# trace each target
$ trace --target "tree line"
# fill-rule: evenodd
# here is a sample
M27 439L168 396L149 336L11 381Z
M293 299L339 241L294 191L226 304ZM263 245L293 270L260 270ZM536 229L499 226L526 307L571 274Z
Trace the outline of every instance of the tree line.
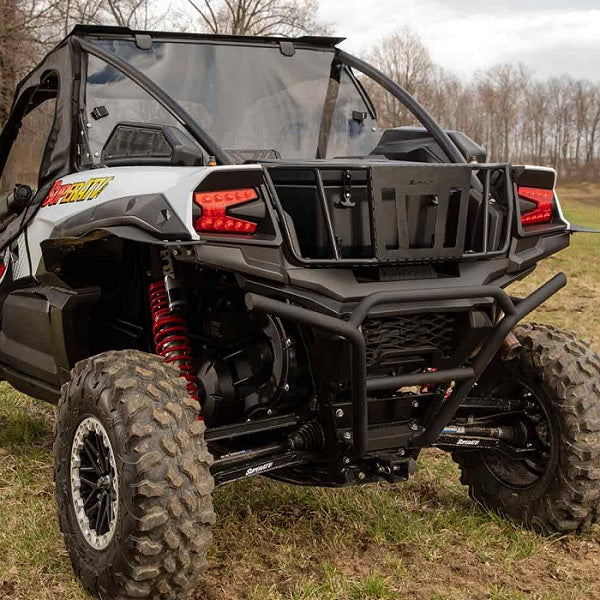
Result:
M600 83L563 75L541 80L521 65L501 64L477 73L468 82L435 64L423 41L409 29L403 29L385 39L366 53L368 59L417 98L445 128L463 131L487 148L489 160L550 165L559 169L562 179L600 181ZM6 121L16 84L47 50L64 36L75 23L109 24L144 29L191 29L216 33L267 35L324 34L330 26L317 20L317 0L187 0L177 8L165 8L155 0L0 0L0 125ZM375 102L382 128L414 123L406 111L398 102L365 82Z
M389 37L379 46L373 49L369 57L370 61L399 83L419 100L445 128L463 131L488 150L488 160L501 161L510 160L514 163L549 165L559 169L562 179L600 180L600 83L564 75L541 80L521 65L501 64L475 74L470 81L465 81L435 64L423 43L412 31L405 29ZM410 117L400 105L388 97L383 99L377 90L370 90L376 99L380 121L385 126L401 123L412 124Z

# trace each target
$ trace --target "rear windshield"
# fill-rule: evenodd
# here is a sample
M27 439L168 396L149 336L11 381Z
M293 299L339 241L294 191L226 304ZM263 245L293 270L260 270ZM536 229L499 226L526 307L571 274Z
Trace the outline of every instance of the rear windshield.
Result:
M224 148L236 156L251 156L254 150L275 158L311 159L316 157L323 123L327 124L328 133L325 157L365 156L376 146L380 136L372 110L351 72L345 66L332 71L332 63L336 64L334 51L297 48L293 56L284 56L277 46L248 46L214 43L154 42L152 50L140 50L132 40L102 40L95 42L121 57L152 80L168 93ZM160 104L127 77L101 60L90 55L88 63L86 98L89 126L87 133L93 161L98 163L101 151L112 129L118 122L129 121L171 124L181 127ZM107 107L108 116L95 120L89 116L96 107Z

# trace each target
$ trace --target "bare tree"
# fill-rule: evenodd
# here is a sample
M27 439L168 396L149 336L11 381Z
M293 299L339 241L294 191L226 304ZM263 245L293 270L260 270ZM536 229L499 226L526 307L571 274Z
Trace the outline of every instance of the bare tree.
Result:
M59 1L37 0L0 0L0 14L2 18L0 22L0 127L7 118L16 85L25 72L37 62L41 53L47 44L56 25L56 9Z
M491 154L495 160L509 160L519 143L518 130L521 123L522 96L529 76L522 67L504 64L496 66L478 75L476 82L476 90L483 115L487 116L486 143Z
M407 27L383 40L370 54L370 61L381 71L404 87L407 91L423 101L423 96L428 95L430 85L436 69L428 51L418 36ZM365 83L377 107L381 122L385 126L395 126L411 123L412 119L404 107L388 93L373 85L367 79Z
M408 28L405 28L384 39L380 46L373 50L370 57L371 62L382 71L401 85L411 94L416 94L429 84L434 69L434 65L429 52L418 35Z
M187 0L199 18L202 28L210 33L221 34L246 35L277 35L318 34L325 33L327 26L316 19L317 5L316 0Z
M418 36L408 29L403 29L383 41L370 52L370 61L420 100L445 128L462 130L487 147L489 159L552 165L560 169L561 177L600 180L600 83L566 77L557 77L544 81L537 80L518 65L502 65L493 67L468 80L463 80L435 65L427 49ZM0 0L0 126L6 121L16 84L50 46L67 33L75 23L107 24L150 29L168 18L158 0ZM214 33L269 35L296 35L304 33L325 33L326 26L316 19L317 0L187 0L203 30ZM408 111L387 92L363 78L364 83L377 108L381 127L417 124Z
M59 4L65 35L75 23L99 24L107 24L138 29L148 29L154 27L166 18L166 13L158 12L156 3L151 0L68 0Z

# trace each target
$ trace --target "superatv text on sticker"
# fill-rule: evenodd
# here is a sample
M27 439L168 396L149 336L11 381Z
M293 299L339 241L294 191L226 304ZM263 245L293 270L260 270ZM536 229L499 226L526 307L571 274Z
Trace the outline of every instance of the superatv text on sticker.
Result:
M52 187L42 204L43 207L48 206L52 206L58 204L76 202L95 199L101 192L105 190L114 177L103 177L93 178L83 182L67 183L63 184L62 180L57 180Z

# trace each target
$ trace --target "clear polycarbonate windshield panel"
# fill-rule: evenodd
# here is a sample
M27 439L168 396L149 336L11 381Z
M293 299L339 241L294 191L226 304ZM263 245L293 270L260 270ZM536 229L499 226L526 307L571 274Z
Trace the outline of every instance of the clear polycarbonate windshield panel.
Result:
M381 137L373 112L351 73L345 67L337 66L334 50L297 47L293 56L285 56L277 45L245 45L209 42L154 42L152 50L142 50L131 40L97 40L97 44L117 55L142 72L170 95L225 149L238 161L253 158L314 159L321 147L321 157L365 156L371 152ZM88 63L86 105L90 126L87 132L92 158L98 163L102 147L117 122L128 121L175 124L174 120L161 105L126 76L101 60L90 55ZM106 107L108 115L96 120L89 117L96 107Z

